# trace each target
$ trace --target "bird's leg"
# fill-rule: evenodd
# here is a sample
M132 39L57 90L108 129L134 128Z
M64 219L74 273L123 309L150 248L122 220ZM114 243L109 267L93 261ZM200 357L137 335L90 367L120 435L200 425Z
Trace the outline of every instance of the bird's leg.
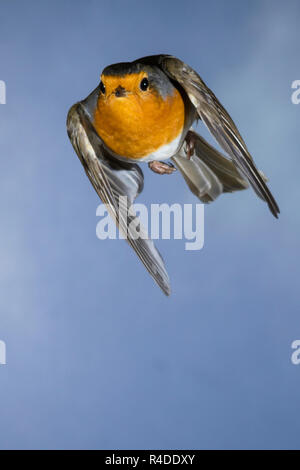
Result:
M194 154L195 146L195 141L196 141L194 133L192 131L188 131L185 138L186 148L186 155L188 160L190 160L191 156Z
M176 169L172 163L166 163L158 161L152 161L148 163L148 166L152 171L161 175L166 174L172 174Z

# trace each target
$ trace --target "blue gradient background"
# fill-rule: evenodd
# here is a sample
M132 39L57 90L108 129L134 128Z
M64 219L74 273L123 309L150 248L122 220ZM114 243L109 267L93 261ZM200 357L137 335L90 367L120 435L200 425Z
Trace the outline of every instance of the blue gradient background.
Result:
M0 79L7 83L7 105L0 105L0 153L1 157L0 212L1 216L0 311L0 338L7 343L7 366L0 366L0 448L42 449L49 448L180 448L299 448L300 422L300 366L291 365L292 341L300 338L299 279L300 196L299 129L300 107L291 103L291 82L300 78L299 64L300 48L299 34L300 5L298 1L168 1L50 1L0 1ZM68 107L95 88L102 68L108 64L160 52L175 54L196 69L234 117L259 167L264 170L282 211L277 222L252 191L224 196L205 209L205 246L201 252L185 252L183 241L158 241L171 277L173 294L166 299L124 241L100 241L95 237L97 196L89 183L66 135L65 122ZM179 175L162 177L152 174L144 165L145 189L137 202L196 202Z

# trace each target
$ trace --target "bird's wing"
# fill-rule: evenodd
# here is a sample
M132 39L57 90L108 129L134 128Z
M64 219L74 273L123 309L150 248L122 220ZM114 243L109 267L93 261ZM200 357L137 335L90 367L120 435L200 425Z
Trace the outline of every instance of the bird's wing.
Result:
M239 171L245 176L259 197L266 201L273 215L278 218L279 208L273 196L267 186L261 174L257 169L244 141L230 116L211 90L206 85L197 73L189 66L180 60L172 56L161 55L140 59L138 60L142 61L157 64L170 78L180 84L197 110L199 116L225 152L229 155Z
M72 144L94 188L127 241L137 254L151 275L166 295L170 295L170 287L169 278L162 258L152 241L142 227L132 207L133 200L143 190L143 174L138 165L123 163L111 160L100 138L94 129L90 120L88 109L84 101L73 105L69 111L67 119L67 131Z

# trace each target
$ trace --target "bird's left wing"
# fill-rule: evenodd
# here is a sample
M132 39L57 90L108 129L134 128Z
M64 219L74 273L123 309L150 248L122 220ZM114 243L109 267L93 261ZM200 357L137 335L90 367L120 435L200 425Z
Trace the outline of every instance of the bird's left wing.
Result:
M151 275L166 295L170 295L170 287L169 278L162 258L152 241L142 227L139 220L134 211L132 204L135 198L143 190L143 174L138 165L120 162L112 161L102 141L96 132L90 120L88 99L73 105L69 111L67 119L67 129L70 140L80 160L91 183L102 201L106 205L109 212L124 237L137 254Z
M178 83L182 87L197 110L199 116L217 141L223 149L233 161L237 168L247 179L259 197L266 201L273 215L278 218L279 208L274 198L266 184L265 179L257 169L244 141L232 119L214 94L206 85L198 74L191 67L175 57L166 55L158 55L143 58L138 60L140 62L156 64L173 80Z

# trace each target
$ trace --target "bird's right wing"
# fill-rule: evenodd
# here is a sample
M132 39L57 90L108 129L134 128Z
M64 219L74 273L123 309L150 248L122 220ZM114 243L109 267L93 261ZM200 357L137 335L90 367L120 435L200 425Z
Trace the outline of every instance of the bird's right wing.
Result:
M91 183L102 201L106 205L109 212L124 237L143 263L148 271L166 295L170 295L170 287L169 278L162 258L152 241L142 227L134 211L132 204L135 198L143 190L143 174L138 165L123 163L111 160L100 138L93 127L84 101L73 105L69 111L67 119L67 129L70 140L80 160Z

